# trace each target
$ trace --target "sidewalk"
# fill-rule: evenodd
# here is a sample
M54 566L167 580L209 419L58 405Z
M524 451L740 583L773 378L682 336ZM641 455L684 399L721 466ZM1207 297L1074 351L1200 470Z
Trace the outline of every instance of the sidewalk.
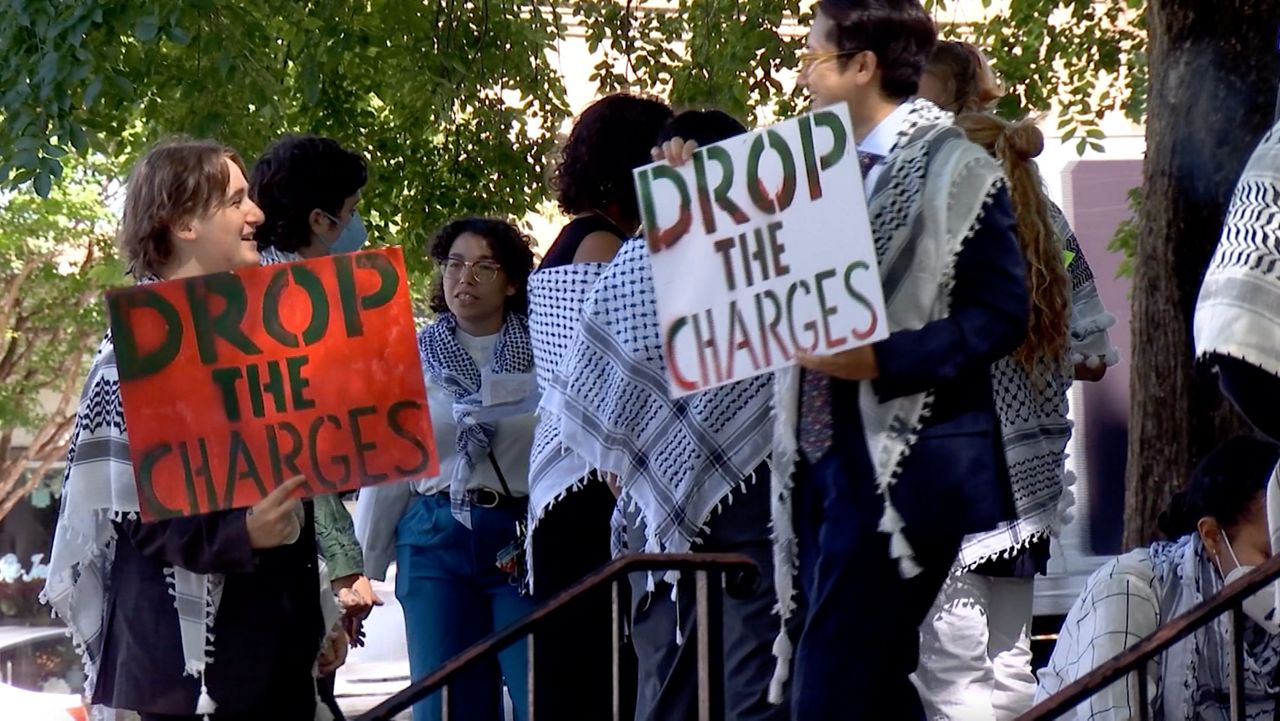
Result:
M394 593L395 566L391 565L386 582L373 581L373 588L385 604L374 609L365 623L366 646L349 650L347 662L337 675L335 693L341 709L351 719L368 710L408 685L409 673L403 617ZM410 711L406 711L395 718L407 721L411 718Z

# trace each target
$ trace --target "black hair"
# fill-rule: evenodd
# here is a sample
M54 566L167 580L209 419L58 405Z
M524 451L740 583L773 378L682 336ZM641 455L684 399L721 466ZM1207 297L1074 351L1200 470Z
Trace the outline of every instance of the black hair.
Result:
M1168 509L1158 518L1158 529L1170 540L1195 532L1198 520L1205 516L1214 518L1225 531L1234 530L1246 518L1252 506L1265 490L1273 470L1280 461L1280 445L1246 436L1237 436L1218 446L1197 465L1187 488L1175 494Z
M509 282L517 288L516 292L505 300L505 311L527 315L528 307L527 282L534 266L534 241L512 224L504 220L478 217L468 217L452 221L439 230L429 245L429 257L434 260L437 268L430 303L431 310L437 313L449 312L443 288L443 266L457 238L464 233L471 233L484 238L487 242L496 262L500 265Z
M916 95L921 74L937 40L936 28L931 17L918 0L819 0L817 9L834 23L835 27L828 40L840 51L847 53L837 59L843 70L857 52L868 51L874 52L881 75L881 89L887 97L898 99Z
M318 209L334 217L339 215L346 199L364 187L368 179L367 163L361 155L348 151L332 139L311 135L286 135L275 141L255 163L249 182L249 195L263 211L266 220L255 230L255 238L261 248L273 247L284 252L296 252L310 243L310 217L313 210Z
M572 215L591 211L604 212L612 205L617 207L625 224L639 218L632 171L636 168L652 162L651 153L659 133L672 116L672 109L661 101L618 92L599 99L580 114L562 149L551 179L561 210Z
M680 113L669 121L658 136L657 143L662 143L677 138L696 141L700 147L710 145L747 132L747 128L739 121L723 111L713 110L689 110Z

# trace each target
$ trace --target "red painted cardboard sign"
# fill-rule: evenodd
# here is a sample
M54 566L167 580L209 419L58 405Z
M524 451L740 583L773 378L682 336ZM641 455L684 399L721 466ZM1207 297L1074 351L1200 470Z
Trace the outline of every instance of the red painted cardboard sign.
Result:
M307 495L334 493L367 485L439 474L402 254L396 247L124 288L107 293L131 455L144 521L251 506L285 481L302 474Z

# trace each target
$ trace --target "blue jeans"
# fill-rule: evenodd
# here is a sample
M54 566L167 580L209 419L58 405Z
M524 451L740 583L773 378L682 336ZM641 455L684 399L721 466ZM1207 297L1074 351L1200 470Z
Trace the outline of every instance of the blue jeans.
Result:
M523 510L513 507L481 508L472 506L470 530L453 518L447 494L429 496L414 496L397 526L397 561L396 594L405 618L411 675L414 680L423 678L463 650L530 613L535 605L532 599L520 595L507 574L495 566L496 555L516 538L516 522L524 518ZM501 721L503 680L511 691L517 721L527 720L527 644L520 642L499 653L497 663L482 664L458 676L450 687L452 721ZM413 721L438 721L441 717L440 694L432 694L413 706Z

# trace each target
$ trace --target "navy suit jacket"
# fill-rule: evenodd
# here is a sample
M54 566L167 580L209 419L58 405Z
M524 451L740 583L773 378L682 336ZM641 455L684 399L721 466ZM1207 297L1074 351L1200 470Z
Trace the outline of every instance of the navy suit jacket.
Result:
M908 537L935 529L961 534L987 530L1014 517L1014 507L991 384L990 366L1016 349L1026 337L1030 306L1024 260L1016 239L1016 226L1007 190L1000 189L985 206L979 229L964 245L957 259L950 314L915 330L898 331L873 347L880 373L871 386L882 401L933 389L934 401L892 489L893 502L906 523ZM858 402L859 382L833 380L832 392L836 444L849 478L875 478L865 442Z

